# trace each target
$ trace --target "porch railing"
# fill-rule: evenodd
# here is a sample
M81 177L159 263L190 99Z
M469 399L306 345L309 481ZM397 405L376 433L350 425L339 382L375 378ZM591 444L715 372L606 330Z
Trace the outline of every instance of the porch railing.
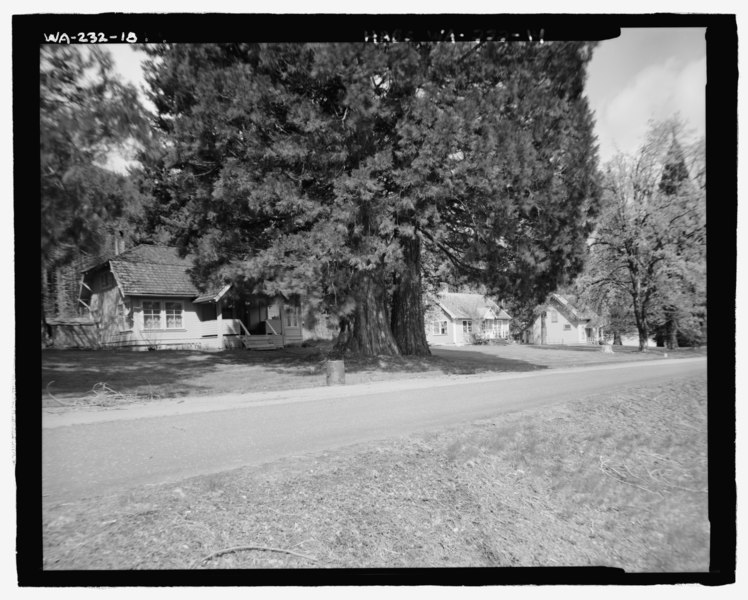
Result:
M224 335L236 335L253 336L240 319L221 319L222 327ZM218 336L218 320L202 321L202 337ZM266 336L268 331L273 335L280 335L272 326L268 321L264 321L266 328Z

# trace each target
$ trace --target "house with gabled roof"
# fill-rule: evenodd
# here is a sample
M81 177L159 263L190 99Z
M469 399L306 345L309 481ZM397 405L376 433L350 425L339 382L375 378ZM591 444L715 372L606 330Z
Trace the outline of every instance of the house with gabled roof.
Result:
M509 325L511 317L507 312L492 300L478 293L459 293L449 292L448 287L443 286L439 294L431 299L431 306L426 310L425 321L427 342L431 345L461 345L475 343L476 339L505 339L509 337Z
M568 299L558 293L551 293L545 303L535 308L533 322L525 331L525 342L532 344L558 344L565 345L598 343L604 334L600 319L594 312L575 307Z
M233 293L231 284L214 290L199 290L189 273L193 263L191 258L180 256L177 248L157 245L140 245L98 262L84 271L81 283L80 302L97 328L98 347L142 349L188 348L205 349L219 349L237 347L264 349L298 344L302 343L302 328L299 304L280 297L270 298L257 296L246 298Z

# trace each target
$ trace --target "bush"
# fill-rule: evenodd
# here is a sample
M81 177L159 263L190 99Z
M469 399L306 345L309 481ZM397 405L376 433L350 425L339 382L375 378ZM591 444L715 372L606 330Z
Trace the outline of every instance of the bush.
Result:
M486 334L480 333L474 333L470 335L470 340L472 344L479 345L484 345L489 344L491 340Z

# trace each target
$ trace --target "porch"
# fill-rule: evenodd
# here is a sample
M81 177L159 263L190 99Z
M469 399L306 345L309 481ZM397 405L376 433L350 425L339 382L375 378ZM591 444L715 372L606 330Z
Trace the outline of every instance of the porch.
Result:
M275 349L284 347L283 335L273 328L272 324L265 321L261 323L259 327L255 327L255 333L251 333L240 319L232 318L223 318L201 322L201 337L204 341L204 345L218 349L228 348L265 349Z

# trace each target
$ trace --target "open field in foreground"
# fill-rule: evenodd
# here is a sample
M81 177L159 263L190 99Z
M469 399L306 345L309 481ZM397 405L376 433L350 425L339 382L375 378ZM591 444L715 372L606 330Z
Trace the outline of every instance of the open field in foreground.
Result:
M326 345L308 348L290 348L272 351L255 351L237 350L214 353L194 351L161 351L157 352L46 350L42 352L42 407L61 407L50 394L66 403L111 405L185 396L306 388L325 385ZM352 384L395 379L429 378L436 376L529 371L551 368L662 358L664 351L656 348L642 354L633 348L615 348L615 354L603 354L598 346L529 346L514 344L497 346L433 347L431 357L363 357L346 359L346 382ZM705 355L707 350L685 349L668 353L669 357Z
M125 494L44 507L44 569L112 569L406 567L603 565L630 571L707 571L709 556L709 525L707 511L706 379L701 375L653 388L631 387L610 395L593 395L549 408L522 411L498 418L412 437L365 444L187 480L174 484L137 489Z

